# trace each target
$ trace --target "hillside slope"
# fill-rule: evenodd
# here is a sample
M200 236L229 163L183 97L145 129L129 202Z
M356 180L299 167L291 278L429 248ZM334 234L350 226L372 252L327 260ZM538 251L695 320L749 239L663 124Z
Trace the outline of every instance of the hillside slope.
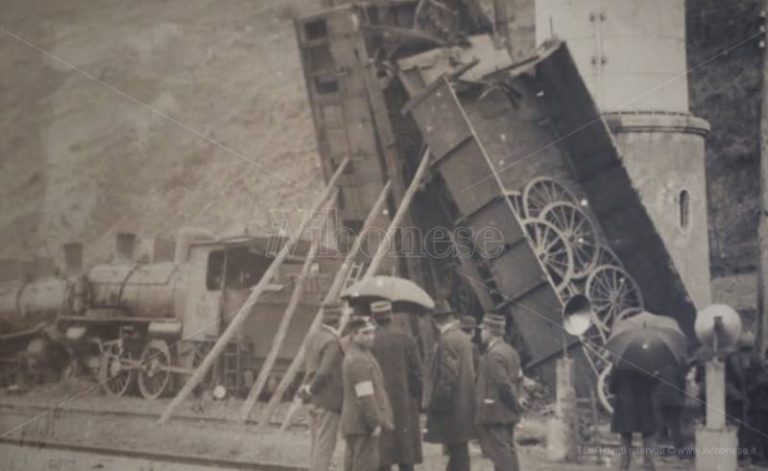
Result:
M268 227L270 210L307 207L322 185L314 135L293 31L292 16L315 8L314 0L170 0L34 2L4 0L4 31L0 31L0 224L0 256L57 255L63 242L75 240L85 241L89 257L102 257L110 251L114 231L133 230L141 236L172 235L180 226L200 226L220 233Z

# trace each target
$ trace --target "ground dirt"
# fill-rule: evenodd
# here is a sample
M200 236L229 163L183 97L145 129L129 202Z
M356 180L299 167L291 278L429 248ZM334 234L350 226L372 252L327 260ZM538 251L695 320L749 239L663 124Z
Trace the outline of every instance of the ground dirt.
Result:
M58 256L63 241L85 241L87 258L99 260L111 253L114 232L131 230L145 237L172 236L180 226L199 226L218 232L264 231L270 224L270 210L308 207L323 185L292 21L295 14L318 8L319 0L141 0L132 2L79 0L65 2L4 0L0 42L0 165L0 257Z
M154 418L160 414L168 400L148 401L137 398L108 398L94 389L87 390L88 382L83 382L73 387L58 385L39 388L22 397L0 396L0 404L45 405L50 409L46 412L27 412L22 407L0 414L0 433L5 436L20 437L30 440L44 440L176 453L201 455L302 466L308 465L309 434L306 427L300 424L281 435L273 429L261 433L253 426L239 426L232 422L214 422L202 420L208 417L235 417L241 403L237 400L219 402L203 401L188 401L179 412L186 416L197 415L201 420L171 420L166 426L155 425ZM550 463L546 460L546 415L534 414L524 419L516 431L519 442L528 444L519 447L522 468L550 471L611 469L616 467L616 457L611 455L613 443L612 437L603 435L595 444L605 450L606 455L601 457L584 455L580 464ZM439 445L424 444L425 463L416 469L428 471L445 469L446 459ZM153 417L118 417L67 411L67 406L97 411L106 408L126 412L131 410L152 413ZM483 457L478 445L473 442L470 446L474 470L493 470L490 460ZM665 458L659 461L659 470L679 470L690 469L691 463ZM341 469L343 445L339 445L334 460L334 467Z

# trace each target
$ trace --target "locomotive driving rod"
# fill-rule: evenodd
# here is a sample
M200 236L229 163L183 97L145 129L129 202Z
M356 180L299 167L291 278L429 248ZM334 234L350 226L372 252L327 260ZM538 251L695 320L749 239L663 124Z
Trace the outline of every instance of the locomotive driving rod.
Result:
M321 208L325 207L327 201L330 206L336 202L330 196L337 193L336 185L341 175L349 163L349 158L345 158L340 164L329 181L323 192L309 212L303 219L298 229L287 241L256 285L252 289L248 297L192 376L187 380L183 387L166 408L158 421L159 424L166 424L175 410L186 398L202 380L216 359L234 335L238 331L277 270L299 240L305 229Z

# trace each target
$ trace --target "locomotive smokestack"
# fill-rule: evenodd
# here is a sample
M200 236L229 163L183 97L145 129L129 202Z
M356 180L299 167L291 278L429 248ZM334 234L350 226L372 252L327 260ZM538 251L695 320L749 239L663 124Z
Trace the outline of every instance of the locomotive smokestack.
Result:
M79 242L71 242L63 245L64 263L64 270L66 275L70 276L80 274L82 271L83 245Z
M118 233L116 236L116 244L115 261L122 262L129 262L133 261L136 242L136 234L132 233Z

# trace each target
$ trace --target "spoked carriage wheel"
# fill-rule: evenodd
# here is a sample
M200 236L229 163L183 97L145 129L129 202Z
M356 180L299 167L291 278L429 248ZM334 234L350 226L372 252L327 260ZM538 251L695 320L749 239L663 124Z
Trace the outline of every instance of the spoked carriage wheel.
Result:
M129 392L135 381L135 371L131 363L134 358L133 353L123 347L122 343L112 343L104 347L98 378L101 387L108 395L117 396L122 396Z
M515 191L507 192L507 198L516 214L520 218L525 218L525 213L522 193Z
M609 363L600 373L598 376L597 387L597 395L601 405L609 414L613 414L614 409L613 406L613 394L609 390L609 378L612 368L612 364Z
M624 310L635 308L642 310L644 305L640 290L633 278L621 268L609 265L597 267L589 276L586 286L586 293L595 314L594 322L607 334L611 329L613 323Z
M169 390L172 373L166 369L172 365L172 358L170 350L166 342L160 339L153 339L148 342L143 351L140 358L140 367L138 375L138 382L139 390L142 396L147 399L155 399L160 397Z
M548 275L557 291L565 289L573 276L574 264L572 251L561 232L556 227L549 223L537 220L525 220L524 224L532 245L535 255L546 269Z
M524 188L522 201L526 217L531 218L539 216L542 210L550 204L555 203L569 202L574 204L578 204L578 200L576 196L561 183L553 178L545 177L538 177L528 182Z
M605 246L601 246L598 252L598 256L596 266L611 265L623 268L623 264L616 254L611 250Z
M560 202L547 205L540 212L539 218L552 224L560 230L573 253L574 261L574 270L573 277L579 279L587 277L597 264L600 253L600 247L595 226L590 217L578 206L569 202Z

